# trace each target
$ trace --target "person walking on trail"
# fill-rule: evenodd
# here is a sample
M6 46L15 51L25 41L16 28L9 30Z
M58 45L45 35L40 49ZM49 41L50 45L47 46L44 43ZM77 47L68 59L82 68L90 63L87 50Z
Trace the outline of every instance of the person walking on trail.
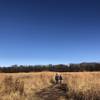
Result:
M55 78L56 84L60 83L59 82L59 75L57 74L56 73Z
M62 79L63 81L62 75L59 76L60 84L62 84Z

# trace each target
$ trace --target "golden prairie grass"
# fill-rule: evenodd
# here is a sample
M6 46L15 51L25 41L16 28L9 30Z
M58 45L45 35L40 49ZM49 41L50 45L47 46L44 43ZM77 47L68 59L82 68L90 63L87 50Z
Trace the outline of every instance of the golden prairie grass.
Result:
M54 100L52 99L57 100L99 100L100 96L100 72L68 72L58 73L61 74L63 77L63 84L67 84L65 86L67 87L64 87L69 89L63 94L66 96L62 95L63 92L60 90L58 94L54 94L53 91L55 91L54 89L56 89L56 92L58 91L56 88L51 88L51 86L55 84L53 84L54 80L54 77L56 73L54 72L35 72L31 73L1 73L0 76L0 100ZM45 89L45 94L46 92L48 97L43 97L43 96L47 96L42 93L41 92ZM59 95L58 98L56 97L53 98L53 95ZM41 93L41 94L37 95L36 93ZM42 94L42 97L40 95ZM49 97L52 96L52 98ZM61 94L60 93L61 91Z

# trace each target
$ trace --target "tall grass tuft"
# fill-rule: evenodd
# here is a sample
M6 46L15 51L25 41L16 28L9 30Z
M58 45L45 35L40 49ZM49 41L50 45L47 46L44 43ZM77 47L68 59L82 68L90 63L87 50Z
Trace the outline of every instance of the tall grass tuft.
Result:
M24 94L24 82L18 79L13 79L13 77L11 76L7 76L6 78L5 76L5 80L4 78L2 85L3 83L4 88L4 90L3 88L4 93L9 94L17 92L21 93L20 94L20 95Z

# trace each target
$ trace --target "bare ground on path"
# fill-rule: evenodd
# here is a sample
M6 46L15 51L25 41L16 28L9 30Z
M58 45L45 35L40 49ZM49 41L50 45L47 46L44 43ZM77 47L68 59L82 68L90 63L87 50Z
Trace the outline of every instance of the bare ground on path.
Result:
M57 85L53 85L47 88L43 89L40 91L35 94L41 99L39 100L66 100L66 90L62 89L60 84L55 84Z

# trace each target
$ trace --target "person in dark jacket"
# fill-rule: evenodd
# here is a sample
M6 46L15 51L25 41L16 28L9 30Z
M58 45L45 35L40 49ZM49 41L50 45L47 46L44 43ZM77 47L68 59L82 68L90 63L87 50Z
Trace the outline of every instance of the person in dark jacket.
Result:
M63 81L62 75L59 76L60 84L62 84L62 79Z
M60 83L59 82L59 75L57 74L56 73L55 78L56 84Z

